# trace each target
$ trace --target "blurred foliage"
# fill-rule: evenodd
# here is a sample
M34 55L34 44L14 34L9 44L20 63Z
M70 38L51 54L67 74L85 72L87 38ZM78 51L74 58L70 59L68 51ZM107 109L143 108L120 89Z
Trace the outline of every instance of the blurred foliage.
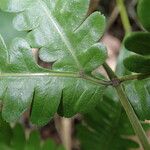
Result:
M62 145L57 145L53 140L49 139L45 141L41 140L39 132L37 130L31 131L31 132L28 138L26 138L26 136L24 128L19 124L15 125L15 127L11 128L9 124L4 121L0 114L0 150L65 150Z

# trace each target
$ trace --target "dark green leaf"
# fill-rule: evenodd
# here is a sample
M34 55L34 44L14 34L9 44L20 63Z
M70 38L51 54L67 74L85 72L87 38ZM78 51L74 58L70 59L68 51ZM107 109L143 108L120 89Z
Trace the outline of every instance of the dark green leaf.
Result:
M60 147L50 139L49 139L46 141L41 141L39 132L35 131L32 131L30 134L28 139L25 138L25 134L22 126L18 124L13 128L10 127L10 125L0 118L0 150L55 150L60 148L60 150L64 150L64 149L61 145ZM1 118L1 114L0 116Z
M50 149L55 150L56 150L56 145L53 141L49 140L46 140L48 141L45 141L43 145L42 150L52 150Z
M7 144L5 145L10 145L12 136L12 132L10 127L8 123L7 123L2 119L1 112L0 114L0 145L2 145L2 143Z
M39 131L35 131L31 133L29 139L28 138L27 142L25 146L25 150L35 150L33 149L40 150L41 149L40 144L41 146L40 140L40 136L38 132Z
M149 44L150 38L150 33L145 32L135 32L137 33L132 33L126 38L125 42L125 46L128 50L136 53L140 55L133 55L130 57L126 59L125 59L124 63L127 68L131 71L133 72L144 73L150 72L150 42ZM150 31L150 19L149 15L150 5L150 1L148 0L139 0L138 7L138 13L140 20L145 28L149 31ZM142 55L144 56L141 56Z
M144 121L145 120L149 120L150 118L150 100L149 102L150 94L150 80L149 78L144 80L139 80L127 81L123 84L127 95L128 95L129 100L133 107L136 113L140 120ZM132 72L126 71L126 68L120 66L124 65L123 64L123 59L127 59L125 61L129 59L131 60L128 62L127 62L130 67L132 63L131 62L135 60L133 60L132 55L134 54L128 51L122 51L120 57L118 58L120 58L118 62L118 66L116 71L119 76L130 75L132 75ZM142 70L146 67L144 66L136 65L132 68L137 68L137 72L138 70ZM136 55L139 56L145 59L147 57L145 57L141 55ZM136 58L135 58L136 61L141 60ZM148 67L149 60L148 63L146 64ZM143 65L143 62L139 64ZM136 62L133 62L133 63L134 64Z
M116 94L115 96L115 91L109 90L110 91L106 91L106 93L100 105L97 105L95 109L89 113L84 115L84 120L83 125L79 125L77 129L78 133L77 137L80 139L81 145L81 149L84 150L92 150L90 149L99 150L126 150L130 148L136 147L139 145L132 140L127 137L133 133L131 129L131 127L126 115L117 99ZM111 98L115 97L115 99Z
M149 44L150 38L150 33L138 32L134 33L132 33L126 37L124 44L126 48L126 49L130 51L139 54L137 55L133 55L133 54L128 57L125 58L124 63L125 67L129 70L133 72L142 73L146 73L150 72L150 42Z
M5 41L8 46L14 38L17 37L22 37L26 35L26 32L18 32L18 31L14 29L13 24L12 22L15 15L13 14L8 13L4 12L3 13L0 9L0 32L4 38Z
M23 127L19 124L18 124L13 128L12 133L13 131L13 137L11 141L12 148L13 147L15 147L15 150L19 150L23 148L25 145L25 140L26 142L25 138L25 134L23 130Z
M150 71L150 57L146 57L139 55L131 55L131 56L125 59L124 62L125 67L129 69L130 71L140 73L149 73Z
M125 40L124 44L127 50L134 52L138 54L145 55L150 55L150 33L138 32L134 32L136 33L131 33Z
M129 99L133 107L136 112L136 113L140 119L141 120L150 120L150 79L145 79L147 80L139 81L135 81L129 82L125 84L125 89Z
M150 31L150 17L149 13L150 9L150 0L139 0L138 9L138 14L139 18L145 29L148 29L146 30Z

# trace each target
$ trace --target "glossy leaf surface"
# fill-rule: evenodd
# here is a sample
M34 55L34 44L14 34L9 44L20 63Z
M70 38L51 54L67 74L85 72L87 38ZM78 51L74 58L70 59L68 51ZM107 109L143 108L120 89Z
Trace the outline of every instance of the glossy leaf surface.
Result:
M56 70L75 71L81 70L87 72L99 65L96 62L90 61L90 54L93 59L94 58L91 49L95 49L95 53L99 53L99 50L95 48L95 43L99 40L103 33L105 26L105 17L98 12L94 13L85 20L89 5L89 0L69 0L57 1L49 0L51 1L43 0L20 0L22 1L14 0L16 1L8 0L3 0L0 4L1 9L11 12L17 12L17 15L14 20L14 26L20 31L30 31L27 36L27 38L30 43L32 47L40 48L39 54L41 59L48 62L55 62L52 68ZM85 55L87 59L81 60L80 58ZM85 64L88 60L90 67Z
M94 84L91 80L87 81L83 79L76 79L79 78L84 78L85 74L89 74L100 65L102 65L107 57L107 53L105 47L99 43L95 44L102 35L105 27L105 17L98 12L96 12L90 16L85 20L86 15L89 5L89 0L67 0L62 1L32 0L2 0L0 4L0 8L6 11L15 13L17 14L13 22L16 28L21 31L29 31L26 40L20 39L15 39L10 47L7 49L1 37L0 44L0 60L1 58L0 67L1 74L0 77L0 96L3 103L2 116L8 121L14 121L25 111L31 106L31 119L33 123L40 125L46 124L57 111L61 116L70 117L79 112L86 112L98 103L105 87L98 84ZM50 62L54 62L52 70L44 69L38 66L32 56L30 45L32 47L39 48L39 54L42 60Z
M50 70L44 69L38 66L32 56L31 49L27 42L22 39L15 39L9 50L6 48L2 39L0 45L0 51L2 55L0 55L1 62L0 63L0 72L1 70L0 79L0 96L2 100L3 104L2 114L4 118L8 121L14 121L26 110L31 106L31 118L32 122L41 125L47 123L50 119L57 111L59 106L59 113L64 116L68 117L72 116L78 112L87 111L91 106L96 104L101 96L105 87L91 82L80 79L74 79L73 77L79 73L70 74L69 72L55 72Z

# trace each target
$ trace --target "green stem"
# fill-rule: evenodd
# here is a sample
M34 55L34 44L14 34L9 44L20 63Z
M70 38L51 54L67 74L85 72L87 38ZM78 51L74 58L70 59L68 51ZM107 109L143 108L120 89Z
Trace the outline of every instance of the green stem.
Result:
M143 128L133 109L124 91L123 90L122 86L120 85L115 87L119 97L122 105L124 108L131 123L135 132L137 135L144 149L145 150L150 150L150 144Z
M123 0L116 0L117 6L120 12L121 19L123 24L124 29L126 33L126 34L131 32L132 29L130 23L127 12L125 5Z
M108 75L111 80L115 78L117 78L117 76L113 71L107 64L108 63L104 63L103 65L105 70L106 70L106 71Z
M146 73L148 74L140 74L128 75L124 76L120 78L119 77L120 82L128 81L133 80L140 80L145 79L150 77L150 73Z
M111 82L110 81L100 80L94 78L90 76L78 73L68 72L44 72L42 73L4 73L0 74L0 79L5 78L11 78L9 77L14 78L12 77L16 78L21 77L19 78L24 77L31 77L33 78L44 77L48 76L46 77L61 77L74 78L78 78L86 80L92 82L94 84L98 85L102 84L100 85L104 85L106 86L111 85Z
M134 130L140 141L144 149L145 150L150 150L150 144L143 128L141 124L132 107L128 99L128 98L123 90L122 85L120 85L120 81L119 80L115 74L109 66L108 66L105 62L104 67L108 75L112 81L113 83L114 81L114 79L118 81L119 82L115 82L118 84L114 84L116 90L118 94L120 101L122 105L125 110L128 117Z

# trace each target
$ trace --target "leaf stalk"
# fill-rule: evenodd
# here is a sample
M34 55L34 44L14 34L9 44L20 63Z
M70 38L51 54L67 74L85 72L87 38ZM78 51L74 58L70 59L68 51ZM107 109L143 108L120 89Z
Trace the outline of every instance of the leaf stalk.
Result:
M109 77L112 81L112 83L114 79L118 79L118 84L117 84L114 86L117 92L121 103L128 117L133 128L141 143L144 149L145 150L150 150L150 144L145 132L138 118L135 113L133 108L130 103L126 94L124 91L122 86L119 80L115 74L109 66L106 63L103 65Z
M142 80L148 78L150 78L150 73L145 73L147 74L139 74L127 75L120 78L119 79L121 83L126 81L135 80Z
M111 82L110 81L100 80L88 75L83 75L85 74L81 75L80 73L72 72L44 72L42 73L10 73L12 74L8 73L4 73L0 74L0 79L7 78L7 77L10 78L11 76L11 78L15 77L13 78L17 77L15 78L22 77L29 77L33 78L44 77L48 76L49 77L60 77L64 78L62 77L74 78L78 78L86 80L93 83L94 84L98 85L102 85L106 86L111 85Z
M127 12L124 2L124 0L116 0L117 6L119 10L120 14L124 29L126 33L126 34L131 32L132 29L130 23Z

